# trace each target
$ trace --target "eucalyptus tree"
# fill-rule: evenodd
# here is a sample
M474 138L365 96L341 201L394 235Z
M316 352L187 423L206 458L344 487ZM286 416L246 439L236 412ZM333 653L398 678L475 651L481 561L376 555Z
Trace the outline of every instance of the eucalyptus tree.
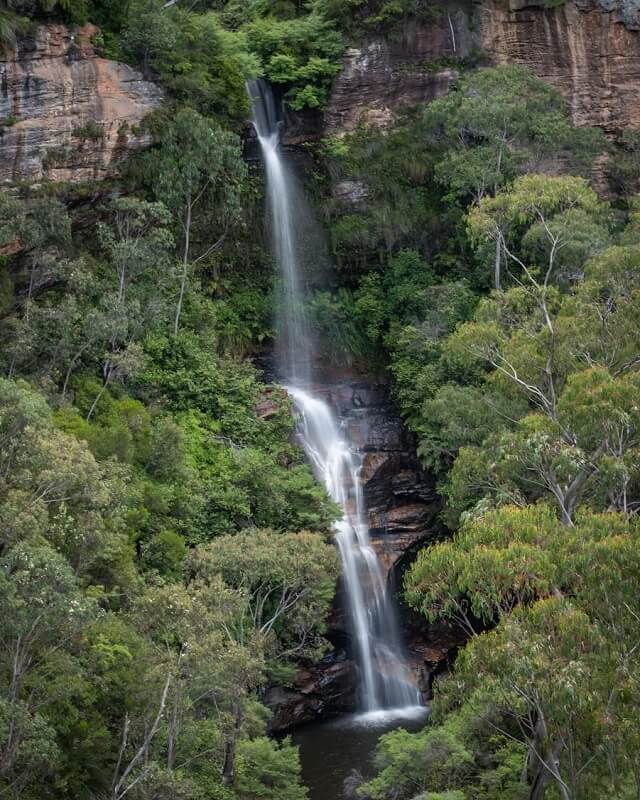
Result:
M461 328L451 344L473 351L477 347L500 353L500 360L485 354L489 364L510 364L487 374L488 403L496 391L522 397L533 407L528 410L515 404L510 407L522 416L516 419L494 420L494 428L481 443L474 442L469 438L456 457L445 492L455 516L479 503L481 509L486 502L526 502L550 495L556 502L561 519L571 526L579 504L587 499L599 509L630 511L636 502L640 437L640 418L636 401L640 378L636 370L616 375L601 366L582 368L570 359L575 353L570 340L557 347L553 375L547 376L548 342L546 336L536 339L528 326L499 341L489 337L500 329L469 323ZM450 425L461 416L452 403L447 410Z
M181 761L211 760L216 764L220 781L233 781L235 747L242 734L251 694L263 680L264 664L260 642L253 637L244 635L243 618L247 600L242 593L226 586L219 577L207 583L195 582L188 586L173 584L149 588L135 603L131 613L136 629L149 639L153 655L152 673L154 677L146 708L139 709L143 716L135 719L126 712L122 720L120 755L114 772L112 790L114 800L119 800L139 784L143 784L152 776L154 765L160 765L171 773L181 770ZM194 719L214 721L215 725L201 743L201 749L193 751L183 736Z
M149 155L147 162L151 182L155 196L172 211L180 239L181 261L180 287L173 323L174 336L178 333L188 279L189 271L212 255L221 248L232 228L241 218L241 199L247 172L238 137L193 110L185 108L178 112L161 133L159 147ZM198 237L193 236L197 227Z
M637 522L626 515L581 513L573 530L563 527L552 508L541 505L524 508L506 507L467 522L452 541L438 543L422 551L406 578L407 599L429 619L462 625L471 639L458 657L453 675L440 686L431 723L420 733L393 732L384 737L378 753L378 775L361 792L379 800L414 797L416 791L460 793L465 798L532 800L551 797L596 800L602 796L633 797L639 788L636 752L637 734L632 721L640 687L637 622L640 609L634 588L640 569Z
M80 665L78 658L84 625L96 614L95 602L82 593L77 579L64 557L45 544L21 544L12 547L4 553L0 561L0 662L2 674L0 685L0 789L18 797L30 782L42 780L55 771L54 764L59 752L56 727L49 718L48 711L56 704L72 697Z
M216 538L209 544L195 550L188 562L188 570L200 578L208 578L220 574L226 583L246 593L248 599L247 614L253 628L259 636L270 641L272 651L283 657L317 654L323 647L321 636L326 615L332 598L339 569L334 548L319 534L310 532L290 533L250 530L238 534Z
M107 336L100 358L102 384L87 414L87 419L91 418L102 396L112 381L126 378L138 372L144 363L141 341L151 329L161 324L166 312L166 296L170 282L170 255L173 245L173 239L168 227L170 216L164 205L131 198L117 198L107 206L108 220L98 228L99 243L106 258L101 271L103 277L100 296L97 301L102 323L97 329L103 328Z
M470 199L478 203L484 198L495 194L512 179L526 172L535 172L547 161L553 162L562 153L564 168L570 167L586 169L595 153L605 150L606 144L599 130L573 128L566 103L557 90L535 76L523 66L510 65L474 71L463 77L447 97L435 100L426 107L423 117L423 126L428 142L442 154L435 167L435 179L444 187L451 202L465 202ZM500 288L502 251L497 239L494 243L494 279L496 288Z
M540 291L542 303L547 288L554 283L580 278L584 263L608 244L608 233L606 225L607 207L598 197L585 179L571 176L552 177L543 175L527 174L516 179L513 183L493 196L482 197L467 214L467 228L471 241L482 251L482 246L489 243L504 256L512 280L517 284L527 283ZM495 266L495 289L501 288L500 261Z
M477 202L488 194L493 194L508 181L519 174L536 171L545 160L556 158L561 151L575 165L582 165L595 150L604 148L604 140L599 131L573 128L567 104L558 91L522 66L509 65L472 71L462 77L448 96L438 99L426 106L423 117L424 132L443 153L436 169L436 177L447 189L451 199L471 198Z

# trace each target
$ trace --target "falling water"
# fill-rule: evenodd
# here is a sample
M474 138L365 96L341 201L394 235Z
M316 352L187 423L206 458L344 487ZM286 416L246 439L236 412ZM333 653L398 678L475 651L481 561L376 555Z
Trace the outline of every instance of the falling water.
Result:
M279 145L280 125L272 92L264 81L253 81L248 88L251 99L254 125L260 144L265 167L267 192L270 218L270 232L273 254L281 273L280 295L278 301L277 325L278 329L277 348L282 370L287 380L297 385L308 382L310 378L309 362L312 351L312 341L302 299L304 294L301 283L301 243L297 228L302 224L307 207L302 190L286 162L281 156Z
M249 85L254 124L264 158L273 252L282 274L282 293L279 312L279 354L288 389L301 416L300 437L307 455L319 479L323 480L329 494L343 510L343 517L335 526L336 538L342 561L344 578L361 679L361 707L368 712L412 708L420 704L420 694L412 682L405 662L393 606L385 585L376 554L370 542L358 457L346 438L328 404L308 390L311 377L312 338L304 310L300 270L299 212L304 206L293 177L288 169L279 147L279 126L273 95L264 83L256 82Z

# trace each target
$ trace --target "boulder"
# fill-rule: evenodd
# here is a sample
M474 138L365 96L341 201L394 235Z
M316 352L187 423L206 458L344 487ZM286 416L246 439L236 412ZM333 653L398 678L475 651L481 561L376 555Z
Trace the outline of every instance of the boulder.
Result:
M285 731L299 725L323 718L332 714L351 710L355 705L356 669L354 664L343 651L333 653L318 663L304 666L299 669L290 686L274 686L267 688L262 701L271 709L273 715L270 721L270 728L273 733Z

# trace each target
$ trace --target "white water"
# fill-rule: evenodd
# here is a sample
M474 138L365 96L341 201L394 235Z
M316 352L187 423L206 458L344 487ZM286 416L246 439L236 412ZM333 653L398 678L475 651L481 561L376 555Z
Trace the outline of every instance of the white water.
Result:
M420 694L412 682L405 662L393 606L388 594L376 554L370 542L358 457L341 430L337 420L327 403L308 390L311 378L312 338L304 309L299 257L300 249L298 220L304 202L279 148L279 128L273 98L265 84L253 83L249 88L252 103L254 124L264 158L274 257L281 271L282 287L279 308L279 354L288 389L301 416L299 434L306 453L319 479L323 481L329 494L343 510L343 517L335 526L337 542L341 557L350 618L354 636L357 661L361 675L360 703L363 712L380 715L391 709L410 710L420 705Z

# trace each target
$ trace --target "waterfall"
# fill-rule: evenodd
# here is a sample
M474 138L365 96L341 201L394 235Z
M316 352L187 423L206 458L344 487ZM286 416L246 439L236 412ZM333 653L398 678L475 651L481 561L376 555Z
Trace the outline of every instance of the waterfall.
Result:
M302 244L297 230L306 214L307 206L302 190L281 154L279 146L280 125L272 92L262 80L249 83L249 89L253 113L253 122L260 144L264 162L270 221L269 230L274 258L281 272L281 279L276 318L277 326L277 348L281 369L288 381L297 385L308 382L310 378L310 363L313 347L310 331L304 308L300 269Z
M329 405L310 391L313 336L304 309L304 292L300 264L300 214L304 213L304 198L282 154L279 141L280 129L276 105L269 87L263 82L253 82L248 86L253 114L253 122L260 144L265 167L273 255L280 269L282 283L278 308L278 354L287 389L300 415L299 435L305 451L319 479L323 481L330 496L342 508L343 516L335 526L336 539L342 562L349 615L354 637L355 654L361 677L360 707L367 712L412 708L420 704L420 694L413 682L405 661L394 608L369 536L358 455L348 441Z

